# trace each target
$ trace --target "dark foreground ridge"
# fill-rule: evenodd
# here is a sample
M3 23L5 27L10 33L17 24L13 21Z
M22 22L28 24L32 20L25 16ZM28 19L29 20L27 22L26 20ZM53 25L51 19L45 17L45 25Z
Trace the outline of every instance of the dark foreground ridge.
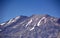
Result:
M60 18L56 18L49 15L33 15L29 17L25 16L18 16L15 18L11 19L6 22L0 24L0 38L60 38Z

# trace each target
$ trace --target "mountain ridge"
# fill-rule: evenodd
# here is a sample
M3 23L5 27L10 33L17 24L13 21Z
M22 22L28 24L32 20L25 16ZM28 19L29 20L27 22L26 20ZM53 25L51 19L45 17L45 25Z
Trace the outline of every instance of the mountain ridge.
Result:
M3 38L60 38L60 33L59 35L60 31L60 18L56 18L49 15L33 15L29 17L25 16L17 16L16 18L12 19L11 19L6 23L4 23L0 24L0 35L1 33L0 37Z

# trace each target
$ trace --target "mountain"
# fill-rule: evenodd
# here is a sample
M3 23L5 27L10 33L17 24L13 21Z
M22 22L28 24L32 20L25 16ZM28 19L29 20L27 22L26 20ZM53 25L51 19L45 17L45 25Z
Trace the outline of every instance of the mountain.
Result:
M60 18L53 17L49 15L33 15L29 17L25 16L18 16L15 18L9 20L5 22L0 24L0 38L60 38Z

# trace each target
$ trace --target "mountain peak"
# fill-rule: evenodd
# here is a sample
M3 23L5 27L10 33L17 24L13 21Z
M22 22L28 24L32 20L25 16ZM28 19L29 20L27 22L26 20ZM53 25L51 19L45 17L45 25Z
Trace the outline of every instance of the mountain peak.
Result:
M44 38L60 38L60 19L54 18L51 16L46 14L44 15L32 15L31 17L23 16L17 16L17 17L10 20L6 23L4 23L0 24L0 28L1 26L0 31L0 35L2 38L41 38L39 37ZM1 36L2 35L4 36ZM5 37L5 36L6 36L7 37Z
M46 14L41 15L37 14L32 15L34 18L34 16L39 17L50 17L50 15Z
M51 16L47 14L43 15L46 17L50 17Z

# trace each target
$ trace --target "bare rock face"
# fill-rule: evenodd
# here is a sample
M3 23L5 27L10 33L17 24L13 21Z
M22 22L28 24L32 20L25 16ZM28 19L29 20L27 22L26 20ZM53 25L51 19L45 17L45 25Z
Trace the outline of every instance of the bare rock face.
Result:
M60 18L56 18L49 15L33 15L29 17L25 16L18 16L15 18L11 19L6 22L0 24L0 38L60 38Z
M60 25L60 17L57 21L57 23L59 23Z

